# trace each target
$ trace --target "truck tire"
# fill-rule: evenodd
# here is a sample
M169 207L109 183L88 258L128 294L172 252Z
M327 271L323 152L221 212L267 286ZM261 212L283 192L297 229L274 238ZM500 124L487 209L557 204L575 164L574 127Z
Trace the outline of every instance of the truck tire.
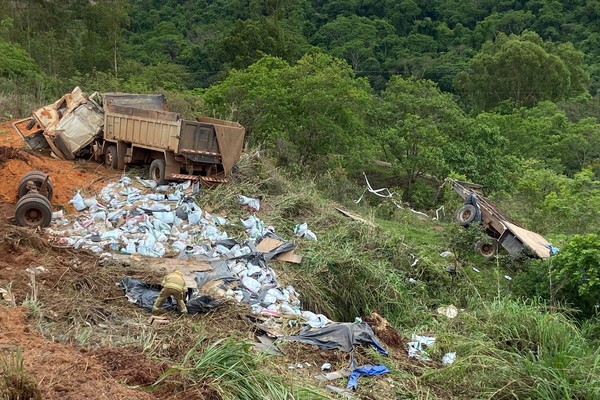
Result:
M44 192L39 192L43 183L48 175L41 171L31 171L26 174L22 177L18 186L17 199L21 199L23 197L28 194L27 184L29 181L33 181L38 189L38 193L45 197L50 201L52 200L53 192L53 186L51 181L49 177Z
M467 226L475 220L477 212L475 206L469 204L465 204L457 211L456 216L456 220L463 226Z
M485 240L479 241L476 245L476 249L480 255L487 259L490 259L496 256L498 252L498 241L494 239L491 241L483 241Z
M15 218L17 225L32 228L49 226L52 219L52 208L47 198L37 193L29 193L21 198L16 205Z
M165 175L166 165L165 160L161 159L154 159L151 164L149 171L149 175L150 179L156 181L158 185L163 185L167 183L165 179Z
M107 168L110 168L114 170L117 169L118 164L117 153L117 149L115 145L110 145L106 148L105 153L105 164Z

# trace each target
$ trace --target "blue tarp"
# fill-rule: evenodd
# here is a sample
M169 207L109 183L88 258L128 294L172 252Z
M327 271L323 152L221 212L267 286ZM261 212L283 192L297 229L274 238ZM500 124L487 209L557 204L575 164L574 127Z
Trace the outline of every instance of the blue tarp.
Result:
M352 389L356 392L358 384L357 380L361 376L376 376L391 372L386 366L382 364L376 365L365 365L355 369L352 371L347 384L347 389Z

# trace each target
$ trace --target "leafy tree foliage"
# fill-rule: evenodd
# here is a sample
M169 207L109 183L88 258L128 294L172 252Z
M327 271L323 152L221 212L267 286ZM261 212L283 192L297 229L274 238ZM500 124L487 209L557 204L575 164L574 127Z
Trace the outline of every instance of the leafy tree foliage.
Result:
M204 95L205 103L216 115L237 120L246 126L251 143L280 149L280 158L302 163L313 162L324 156L340 154L345 163L356 161L364 136L365 129L363 116L369 107L371 94L368 83L362 79L356 79L350 67L343 61L319 52L307 54L293 66L277 58L266 56L245 70L232 72L221 84L211 87Z
M490 109L506 101L518 105L532 105L544 100L558 101L584 92L589 79L582 66L583 56L569 44L556 44L545 42L535 33L528 32L519 36L515 35L507 36L502 34L493 42L486 43L480 52L470 62L470 72L461 73L457 78L457 84L468 102L478 109Z

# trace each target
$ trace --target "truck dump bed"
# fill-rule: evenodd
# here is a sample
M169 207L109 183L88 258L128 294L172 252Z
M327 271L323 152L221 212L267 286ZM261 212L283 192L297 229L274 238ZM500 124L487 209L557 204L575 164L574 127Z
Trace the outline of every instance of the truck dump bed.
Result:
M452 181L452 187L464 201L472 195L477 195L477 203L481 210L481 219L482 227L489 235L493 237L512 255L518 255L525 245L532 250L538 258L545 259L551 256L550 248L551 244L547 240L537 233L530 231L522 227L516 222L500 213L494 203L475 190L483 186L466 182Z

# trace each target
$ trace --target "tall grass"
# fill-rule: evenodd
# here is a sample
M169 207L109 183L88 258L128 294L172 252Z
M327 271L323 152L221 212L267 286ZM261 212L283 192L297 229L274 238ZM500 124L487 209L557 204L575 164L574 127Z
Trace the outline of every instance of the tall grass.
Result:
M585 339L578 328L562 314L546 312L543 304L522 302L510 300L498 300L473 312L465 313L448 334L438 338L439 351L456 351L459 356L458 360L447 368L429 371L424 378L428 382L441 385L464 398L483 399L593 399L600 398L600 352Z
M204 386L206 390L224 400L237 399L243 400L264 399L272 400L297 399L327 399L318 390L289 386L279 378L264 372L261 366L266 356L250 353L251 345L233 338L227 338L205 345L204 339L200 339L188 352L180 365L175 366L166 371L155 384L160 383L173 373L179 372L193 381Z

